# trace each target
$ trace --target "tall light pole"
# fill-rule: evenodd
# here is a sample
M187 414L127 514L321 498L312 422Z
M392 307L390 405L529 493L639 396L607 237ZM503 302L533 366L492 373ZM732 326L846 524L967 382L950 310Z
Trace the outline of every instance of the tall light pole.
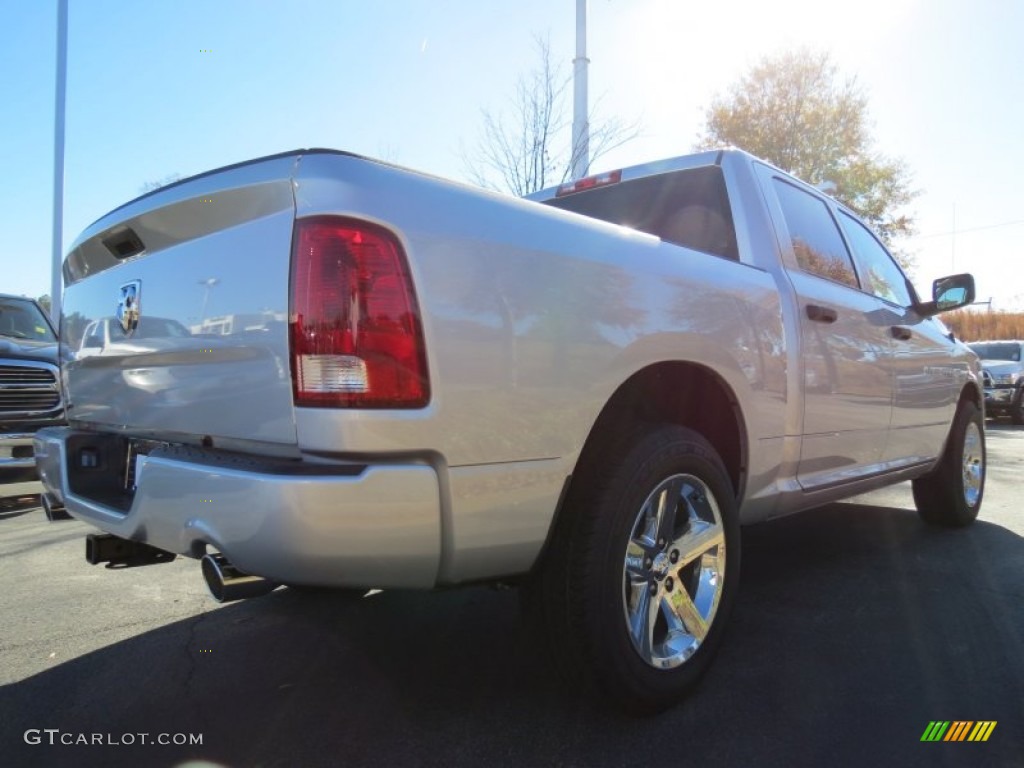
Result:
M56 76L54 148L54 176L52 244L51 281L50 299L51 303L51 317L58 328L62 309L62 229L63 207L64 167L65 102L67 47L67 0L58 0Z
M204 287L204 295L201 309L200 324L201 325L205 323L207 306L211 288L219 284L220 280L216 278L209 278L202 280L196 282L200 285Z
M576 56L573 61L574 69L574 106L572 132L572 150L571 179L575 180L587 175L589 168L588 88L587 81L589 59L586 54L586 30L587 0L576 0Z

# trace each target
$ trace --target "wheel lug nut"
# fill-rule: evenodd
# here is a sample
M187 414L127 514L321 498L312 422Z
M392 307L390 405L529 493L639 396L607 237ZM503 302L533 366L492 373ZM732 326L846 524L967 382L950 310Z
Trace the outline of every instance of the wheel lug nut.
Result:
M673 550L670 554L670 562L674 564L679 561L679 554L678 550Z
M651 596L655 596L657 594L658 588L656 583L651 583L649 587L649 592Z
M651 558L645 558L644 563L644 567L648 569L652 568L653 562Z
M667 578L665 581L665 587L666 591L670 591L672 590L674 585L673 580L672 578Z
M659 547L664 547L665 545L665 540L663 539L659 539L657 543L658 548Z

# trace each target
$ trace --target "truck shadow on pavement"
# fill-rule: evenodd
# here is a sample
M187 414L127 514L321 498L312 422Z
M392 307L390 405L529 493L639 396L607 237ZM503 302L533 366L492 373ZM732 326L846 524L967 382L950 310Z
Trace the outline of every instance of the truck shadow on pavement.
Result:
M31 496L29 497L12 497L0 498L0 521L19 517L33 511L39 507L39 496Z
M1024 538L984 520L962 532L926 528L911 511L845 503L744 530L742 585L726 643L699 690L680 706L655 718L630 719L562 688L521 626L516 592L476 588L432 594L382 593L361 599L281 589L266 597L213 610L93 652L0 689L4 760L7 765L177 765L191 757L229 766L404 765L523 765L610 766L700 762L713 765L1020 765L1024 750ZM24 745L23 732L52 727L75 734L202 733L203 747ZM920 737L931 720L994 720L999 722L987 744L921 744Z

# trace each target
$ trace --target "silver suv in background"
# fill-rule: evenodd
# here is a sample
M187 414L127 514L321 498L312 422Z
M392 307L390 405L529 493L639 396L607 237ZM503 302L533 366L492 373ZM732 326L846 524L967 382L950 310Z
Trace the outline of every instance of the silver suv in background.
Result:
M982 362L986 413L991 416L1010 416L1015 425L1024 425L1024 341L990 341L970 343L968 346L980 357Z

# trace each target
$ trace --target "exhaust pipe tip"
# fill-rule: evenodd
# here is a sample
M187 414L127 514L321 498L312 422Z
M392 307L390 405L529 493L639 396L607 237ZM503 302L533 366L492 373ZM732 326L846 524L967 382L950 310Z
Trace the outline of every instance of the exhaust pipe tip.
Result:
M262 577L244 573L231 564L223 554L207 554L201 558L201 570L204 580L211 595L218 603L222 603L262 596L274 590L279 585Z

